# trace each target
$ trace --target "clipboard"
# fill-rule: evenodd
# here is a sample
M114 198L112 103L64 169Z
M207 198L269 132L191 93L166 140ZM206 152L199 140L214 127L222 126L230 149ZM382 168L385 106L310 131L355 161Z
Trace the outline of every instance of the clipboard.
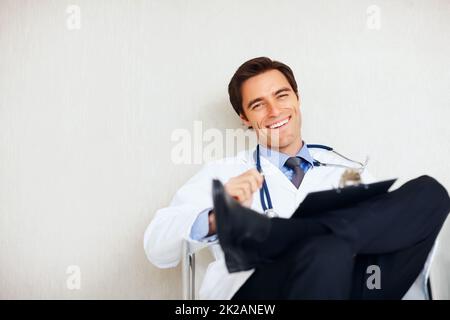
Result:
M299 206L291 217L291 218L308 217L314 216L316 214L339 209L345 208L383 194L387 193L389 189L397 179L387 180L369 184L360 184L355 186L351 186L323 191L309 193L304 200Z

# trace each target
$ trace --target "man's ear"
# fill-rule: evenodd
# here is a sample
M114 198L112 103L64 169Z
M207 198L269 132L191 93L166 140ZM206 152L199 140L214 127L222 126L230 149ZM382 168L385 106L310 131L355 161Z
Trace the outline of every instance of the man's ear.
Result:
M250 127L251 127L251 124L243 113L241 113L240 116L242 122L245 126Z

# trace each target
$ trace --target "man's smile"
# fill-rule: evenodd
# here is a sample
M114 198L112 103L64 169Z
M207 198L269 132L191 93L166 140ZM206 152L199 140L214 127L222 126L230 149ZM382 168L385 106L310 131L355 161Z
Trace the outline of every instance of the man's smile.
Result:
M271 123L271 124L266 126L266 128L271 129L278 129L285 126L290 120L291 118L291 116L290 116L281 120L277 120L276 122Z

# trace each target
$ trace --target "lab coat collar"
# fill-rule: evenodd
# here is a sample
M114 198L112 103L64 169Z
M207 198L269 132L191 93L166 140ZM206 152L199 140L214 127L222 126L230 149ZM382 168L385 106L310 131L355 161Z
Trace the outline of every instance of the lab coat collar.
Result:
M259 146L260 150L260 156L267 159L281 170L287 161L290 157L289 155L278 151L273 149L268 148L260 144ZM307 162L309 166L308 170L314 167L314 161L310 153L306 143L302 139L302 146L296 156Z

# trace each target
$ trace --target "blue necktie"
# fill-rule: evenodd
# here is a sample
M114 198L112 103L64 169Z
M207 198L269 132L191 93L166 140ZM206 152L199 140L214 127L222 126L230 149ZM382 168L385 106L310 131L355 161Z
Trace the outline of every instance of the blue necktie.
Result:
M300 165L302 161L300 158L296 157L289 157L285 164L286 166L294 171L291 181L297 189L298 189L302 181L305 174L304 169L303 171Z

